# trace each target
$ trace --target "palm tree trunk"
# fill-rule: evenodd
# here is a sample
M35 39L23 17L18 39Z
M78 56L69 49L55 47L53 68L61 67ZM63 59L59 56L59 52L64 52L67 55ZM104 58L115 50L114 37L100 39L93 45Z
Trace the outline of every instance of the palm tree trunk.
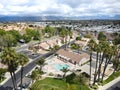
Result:
M97 73L98 61L98 57L99 53L97 51L96 60L96 64L95 69L94 80L93 84L95 84L96 80Z
M105 73L107 67L110 61L112 56L111 57L107 59L106 57L106 59L105 66L103 72L101 81L103 81L103 80Z
M89 84L91 87L91 72L92 60L92 52L91 50L90 57L90 79Z
M23 75L23 67L24 69L23 65L21 68L21 87L23 83L23 81L22 83ZM21 89L22 90L22 86Z
M115 73L116 70L117 72L117 67L119 66L115 66L113 73Z
M64 76L64 79L66 83L66 76L65 78L66 74L66 71L63 76Z
M100 65L102 55L100 52L99 59L99 63Z
M82 82L81 78L82 78L80 73L80 90L82 90Z
M67 37L65 37L65 51L67 48Z
M40 72L42 69L42 65L40 65Z
M68 48L70 45L70 39L71 39L69 35L69 37Z
M16 90L14 79L11 71L10 73L13 85L14 90Z
M14 71L13 73L13 76L15 84L16 89L17 87L16 76Z
M102 57L102 58L99 64L98 71L98 81L99 83L100 79L101 68L104 58L104 51Z
M119 65L117 64L116 64L113 66L115 67L113 73L115 73L115 70L116 72ZM117 58L118 52L114 59L116 63L118 62L116 61L120 58L118 56Z

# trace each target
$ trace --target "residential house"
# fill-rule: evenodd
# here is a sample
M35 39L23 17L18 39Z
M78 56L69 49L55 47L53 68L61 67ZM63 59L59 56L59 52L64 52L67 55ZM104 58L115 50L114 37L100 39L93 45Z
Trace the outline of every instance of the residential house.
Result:
M39 47L45 50L49 50L50 46L45 42L43 42L39 44Z
M60 49L60 51L59 49L56 53L58 58L59 59L65 62L70 62L71 63L80 65L89 60L89 55L87 53L83 53L77 54L69 50Z
M77 44L81 46L83 48L85 48L87 45L90 39L88 38L83 38L80 40L75 42L75 44Z

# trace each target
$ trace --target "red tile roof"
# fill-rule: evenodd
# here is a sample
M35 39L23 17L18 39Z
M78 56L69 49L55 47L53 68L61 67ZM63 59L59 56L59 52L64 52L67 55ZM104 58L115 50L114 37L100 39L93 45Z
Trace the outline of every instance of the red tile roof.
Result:
M70 59L78 64L79 64L80 61L84 58L89 59L89 55L85 53L77 54L73 52L68 51L68 50L61 49L55 53L59 54L57 55L61 55L65 57L70 58Z

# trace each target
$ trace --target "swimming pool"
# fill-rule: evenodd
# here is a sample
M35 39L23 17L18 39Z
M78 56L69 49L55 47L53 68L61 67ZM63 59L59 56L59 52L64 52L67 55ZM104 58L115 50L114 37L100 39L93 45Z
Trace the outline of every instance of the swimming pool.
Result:
M67 68L68 70L69 66L70 65L65 64L61 65L63 64L55 64L54 67L57 71L59 71L64 68Z

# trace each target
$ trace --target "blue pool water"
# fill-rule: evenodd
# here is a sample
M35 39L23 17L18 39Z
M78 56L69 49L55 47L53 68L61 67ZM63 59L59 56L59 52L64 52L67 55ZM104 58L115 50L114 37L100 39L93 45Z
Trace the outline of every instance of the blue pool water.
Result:
M63 65L59 64L55 64L54 67L55 69L59 71L64 68L69 68L69 65L65 64Z

